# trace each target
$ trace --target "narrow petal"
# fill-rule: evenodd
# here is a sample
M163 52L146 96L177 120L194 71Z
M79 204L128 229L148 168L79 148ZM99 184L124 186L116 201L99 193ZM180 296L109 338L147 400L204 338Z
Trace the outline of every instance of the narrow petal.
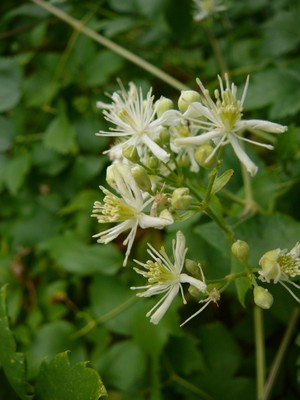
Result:
M238 141L236 137L232 136L231 135L230 142L236 155L239 159L241 163L245 166L250 175L253 176L255 175L258 169L258 168L248 156L244 150L243 150Z
M144 229L152 227L154 228L161 229L168 225L170 225L174 222L173 218L163 218L150 216L143 213L142 212L139 216L139 223L140 227Z
M168 162L169 158L170 158L170 154L169 154L156 143L147 135L145 133L142 138L143 143L146 145L157 158L165 163Z
M277 134L285 132L288 128L285 126L275 123L263 120L258 120L255 119L251 120L244 120L238 121L236 125L238 129L260 130L266 132L273 133L277 133Z
M201 134L197 136L174 139L176 140L174 142L176 146L193 145L200 145L210 141L211 140L220 136L223 136L219 129L217 129Z
M179 291L179 285L176 285L172 287L172 288L169 292L160 306L152 315L149 321L156 325L159 323L162 317L163 317L170 306L172 302L178 293Z

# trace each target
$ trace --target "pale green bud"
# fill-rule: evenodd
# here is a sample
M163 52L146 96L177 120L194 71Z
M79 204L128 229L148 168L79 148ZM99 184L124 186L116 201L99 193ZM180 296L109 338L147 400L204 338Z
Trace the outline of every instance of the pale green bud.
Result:
M114 173L114 164L113 164L109 166L108 167L106 171L106 180L109 185L113 188L116 188L116 183Z
M157 157L152 156L148 158L145 164L146 164L146 165L149 169L154 170L158 168L159 164L159 159L158 161Z
M189 193L189 189L187 188L181 187L183 188L179 188L175 189L172 195L171 200L171 205L174 209L183 210L188 208L192 201L192 198Z
M248 243L242 240L236 240L232 245L231 250L234 256L242 262L245 263L247 263L249 252L249 247Z
M174 108L174 104L172 100L167 98L163 96L161 96L161 98L154 104L158 106L157 107L156 113L159 118L164 112L165 112Z
M160 141L160 142L162 145L165 144L169 144L170 140L170 136L169 132L167 128L163 128L165 129L162 129L159 135Z
M196 161L201 167L208 168L212 168L216 166L217 160L216 155L212 156L214 157L209 158L213 152L214 151L214 147L210 144L206 143L200 146L195 150L194 157Z
M188 291L192 297L198 297L200 295L201 291L199 289L192 285L190 285L188 289Z
M190 274L194 277L198 279L202 279L202 276L200 271L199 264L195 261L190 259L186 259L185 262L185 267L188 273Z
M197 92L193 90L183 90L181 93L181 94L178 101L178 108L180 112L184 113L188 108L190 104L196 102L200 102L201 100L201 95Z
M123 146L122 150L122 154L125 158L134 163L136 163L140 161L140 159L139 155L135 146L131 145L127 146Z
M138 165L138 166L133 167L131 170L131 172L137 184L140 189L146 192L150 192L151 190L151 183L150 179L148 175L143 167Z
M273 297L271 293L266 289L260 286L255 286L253 292L254 297L254 301L256 305L263 309L268 309L272 306L273 302Z

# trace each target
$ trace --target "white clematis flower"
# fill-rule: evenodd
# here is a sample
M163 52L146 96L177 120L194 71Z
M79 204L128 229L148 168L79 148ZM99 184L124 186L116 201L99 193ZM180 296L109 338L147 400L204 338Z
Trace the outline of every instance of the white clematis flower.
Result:
M281 250L280 248L269 251L264 254L261 258L259 262L261 269L259 272L259 279L264 282L270 283L272 280L275 284L279 282L300 304L300 299L295 295L287 285L288 284L300 289L299 285L289 279L300 275L300 244L299 242L289 251L285 249Z
M284 133L288 128L279 124L261 120L242 120L243 104L246 96L249 80L248 76L242 96L240 100L236 99L237 88L233 83L230 85L229 78L225 74L225 79L226 87L224 88L222 79L219 77L220 90L214 90L216 101L212 99L208 91L199 79L197 81L201 91L201 101L192 103L183 115L186 120L190 122L191 126L203 132L197 136L175 139L175 145L179 146L196 145L201 145L208 142L213 141L216 146L214 151L209 158L213 157L217 150L223 145L230 144L240 161L251 175L255 175L257 171L257 167L244 150L240 142L245 141L269 149L273 149L273 146L242 137L245 130L253 131L258 130L271 133Z
M97 102L98 107L104 109L103 113L106 120L116 126L108 132L104 131L100 131L97 135L102 136L116 137L122 140L105 153L110 153L114 154L121 153L124 147L134 146L137 150L141 158L144 156L145 150L150 150L152 154L165 163L169 160L170 156L164 149L155 142L163 128L164 120L165 122L164 114L158 119L156 115L159 102L154 104L154 98L152 95L152 89L149 90L145 99L143 98L142 89L137 87L134 83L129 83L129 89L128 93L121 85L121 90L113 93L111 97L113 104L108 104L101 102Z
M155 295L164 294L162 298L158 302L147 314L147 317L151 316L150 321L154 324L158 324L170 306L172 302L180 290L183 302L185 304L187 304L183 293L182 283L188 283L196 288L201 292L205 292L207 287L204 282L188 275L182 272L185 260L187 250L185 247L185 237L179 230L176 236L176 240L173 241L173 252L174 262L171 262L163 247L158 251L156 250L149 244L148 254L153 258L145 263L134 261L145 269L134 268L136 272L148 279L148 284L140 287L133 287L130 289L136 289L145 290L145 291L137 294L137 296L144 297L150 297Z
M124 164L114 164L109 169L109 182L114 189L120 194L120 198L102 186L99 186L105 195L103 202L95 201L92 216L97 218L99 223L118 223L118 225L92 236L98 238L99 243L107 243L112 241L122 233L130 229L130 232L122 244L127 245L123 267L127 264L128 257L130 253L138 226L144 229L151 227L161 229L173 223L173 218L170 213L166 209L162 211L158 217L148 215L145 210L154 199L147 194L143 193L138 186L131 172L130 167Z

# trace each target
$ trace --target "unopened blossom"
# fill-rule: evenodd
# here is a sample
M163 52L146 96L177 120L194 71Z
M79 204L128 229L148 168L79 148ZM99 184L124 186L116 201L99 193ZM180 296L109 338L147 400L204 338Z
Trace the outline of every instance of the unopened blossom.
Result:
M219 77L220 90L216 89L214 93L215 97L215 102L211 97L209 91L205 88L200 80L197 80L201 93L201 101L192 103L183 116L190 124L192 128L198 129L199 134L195 136L175 139L175 146L201 145L212 141L215 145L214 151L208 158L212 158L219 148L227 144L231 145L237 157L251 175L255 175L258 169L254 162L251 160L243 148L241 142L249 142L255 145L269 149L273 149L273 146L252 140L244 137L243 132L248 130L255 134L255 130L271 133L282 133L286 131L288 127L275 123L258 119L246 120L242 119L243 113L243 106L247 91L249 80L248 76L241 99L237 99L237 88L234 84L230 84L227 74L225 76L225 88L221 78Z
M116 225L95 235L99 243L106 243L110 242L119 236L122 232L130 231L123 243L127 248L123 265L126 265L134 240L138 226L144 229L151 227L161 229L173 223L173 218L167 209L163 210L159 216L148 215L146 211L147 207L154 199L147 193L143 193L137 184L128 165L120 164L114 164L109 169L109 182L118 194L118 196L102 186L100 187L105 196L102 203L98 201L95 201L92 216L97 218L99 223L118 223Z
M261 269L259 272L259 279L264 282L270 283L272 281L276 284L278 282L285 287L294 298L300 303L300 299L291 291L291 289L286 285L289 284L300 290L300 286L291 280L289 279L300 275L300 244L299 242L289 251L286 249L281 250L280 248L275 249L267 252L262 256L259 262Z
M140 157L144 156L146 150L150 150L153 155L163 162L167 162L170 156L167 151L163 149L160 145L155 142L163 128L164 120L164 114L158 119L156 114L159 102L155 103L152 94L152 89L148 90L145 100L142 93L142 89L137 87L134 83L129 83L129 89L128 93L122 85L121 90L113 93L111 97L112 103L108 104L101 102L97 102L97 106L103 109L104 118L115 126L108 131L100 131L98 135L118 138L119 142L112 146L106 153L118 154L121 155L124 147L132 146L136 148Z
M201 292L206 292L206 283L182 272L187 251L185 244L185 237L179 230L176 235L176 240L173 241L173 256L174 260L172 263L163 246L158 252L149 244L148 252L152 259L144 263L135 261L144 269L134 268L137 272L148 280L148 285L137 287L132 287L131 289L145 290L136 295L140 297L149 297L162 294L163 295L153 308L147 313L147 317L151 316L150 321L154 324L158 324L161 319L165 314L172 302L180 291L183 302L186 305L186 300L183 293L182 283L188 283L195 287Z

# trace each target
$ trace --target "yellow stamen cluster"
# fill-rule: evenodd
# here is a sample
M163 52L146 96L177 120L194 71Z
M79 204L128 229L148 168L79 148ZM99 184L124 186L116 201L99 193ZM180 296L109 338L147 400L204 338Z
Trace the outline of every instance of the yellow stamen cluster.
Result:
M106 222L119 222L131 219L133 217L136 215L136 210L128 205L123 199L118 197L106 189L102 188L103 191L106 195L103 200L103 204L97 200L94 204L93 212L92 216L97 217L98 221L103 223Z
M281 271L290 277L294 277L300 274L300 260L299 258L295 258L289 253L287 253L279 256L277 261L280 266Z
M228 86L225 90L221 90L221 94L219 90L215 90L216 103L217 109L218 107L218 112L227 131L231 131L237 121L241 120L243 108L241 104L241 101L236 98L236 94L237 88L233 83L230 89Z
M148 260L144 266L147 270L148 271L143 271L139 269L135 268L139 274L140 273L143 276L148 279L149 284L153 285L165 283L176 280L177 278L176 274L167 269L160 259L156 259L158 260L154 262L152 260Z

